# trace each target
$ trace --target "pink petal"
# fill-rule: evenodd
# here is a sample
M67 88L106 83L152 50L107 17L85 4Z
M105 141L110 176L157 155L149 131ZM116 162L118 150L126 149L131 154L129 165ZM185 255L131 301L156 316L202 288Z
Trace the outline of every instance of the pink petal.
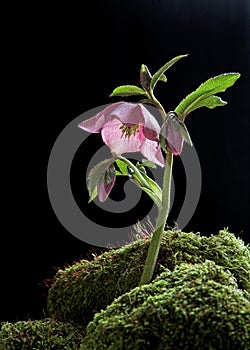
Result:
M98 193L98 197L100 201L100 202L104 202L106 200L110 193L114 185L116 180L116 176L115 175L110 178L108 183L105 183L105 180L107 180L105 175L107 174L105 173L104 173L99 182L97 186Z
M104 202L106 200L110 193L115 183L115 178L110 184L104 185L103 176L101 180L98 184L97 187L98 193L98 197L100 201L100 202Z
M106 123L115 119L119 119L122 124L129 126L144 123L144 134L146 138L157 141L160 130L159 124L155 118L142 104L138 104L123 102L117 102L107 107L103 110L94 116L80 123L78 126L79 127L89 132L96 133L100 132Z
M146 138L154 141L158 141L159 137L160 127L156 119L142 104L138 104L137 107L138 110L140 110L142 115L143 115L144 125L143 133Z
M143 131L143 126L140 126L139 134L140 144L140 151L142 154L144 156L149 160L163 167L165 165L165 161L162 154L161 149L159 142L156 142L145 138Z
M112 109L111 109L105 113L106 122L115 119L119 119L122 124L130 126L131 125L135 125L143 122L143 113L137 108L138 104L123 102L119 102L109 106L111 107L112 105Z
M152 140L145 139L145 141L141 144L140 151L144 157L156 164L157 164L162 167L165 165L165 162L162 154L160 145L159 145L154 141L150 141Z
M120 128L123 125L119 120L115 119L111 121L106 123L101 132L104 143L108 145L112 153L123 154L121 153L138 152L140 148L140 146L139 133L135 135L131 135L129 138L122 135L122 132Z
M105 123L105 119L102 111L95 116L92 117L78 124L78 127L86 131L94 133L99 133Z
M94 116L78 124L78 127L83 129L89 132L96 133L100 132L102 128L108 120L112 119L112 112L118 109L119 111L119 106L124 104L124 102L119 102L108 106Z
M181 154L184 140L180 133L181 132L177 129L174 121L170 119L167 119L164 123L162 127L162 134L165 139L166 145L170 150L173 154L177 156Z
M175 129L172 123L174 122L170 121L167 127L166 140L166 144L170 150L175 156L179 156L181 153L183 146L183 144L184 140L179 131L175 130Z

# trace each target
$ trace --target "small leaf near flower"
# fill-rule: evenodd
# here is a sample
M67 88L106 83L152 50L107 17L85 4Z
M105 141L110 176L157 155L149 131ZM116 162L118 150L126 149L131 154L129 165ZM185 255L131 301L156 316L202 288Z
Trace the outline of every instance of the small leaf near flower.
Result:
M137 163L136 166L140 168L141 167L145 167L156 168L156 167L155 163L152 162L146 159L144 159L140 162L142 163Z
M168 62L157 71L153 76L151 80L150 87L151 90L153 90L157 82L162 79L162 77L165 72L166 71L175 63L182 58L187 57L187 55L179 55ZM164 77L163 80L164 78L163 82L165 79Z
M132 85L122 85L124 86L120 86L114 89L110 96L112 97L115 96L119 96L123 97L137 95L147 95L145 91L139 87Z
M152 76L149 71L146 65L142 64L140 72L140 81L143 88L147 91L150 89L150 84L152 77Z

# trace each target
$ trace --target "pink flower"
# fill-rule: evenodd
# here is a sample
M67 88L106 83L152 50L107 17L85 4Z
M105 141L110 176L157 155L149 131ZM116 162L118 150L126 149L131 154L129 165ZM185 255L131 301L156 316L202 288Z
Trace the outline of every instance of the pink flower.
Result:
M163 124L161 128L160 135L161 144L163 149L169 149L174 155L178 156L181 154L183 147L184 140L190 144L191 145L192 145L192 141L191 140L188 132L184 123L181 121L176 113L172 111L168 112L167 117Z
M122 153L139 152L145 157L151 161L161 166L164 166L164 160L159 143L159 139L160 127L154 116L141 104L137 104L124 102L117 102L107 107L96 115L85 121L81 122L78 126L83 129L90 132L95 133L101 132L102 138L105 144L107 144L113 154L121 155Z

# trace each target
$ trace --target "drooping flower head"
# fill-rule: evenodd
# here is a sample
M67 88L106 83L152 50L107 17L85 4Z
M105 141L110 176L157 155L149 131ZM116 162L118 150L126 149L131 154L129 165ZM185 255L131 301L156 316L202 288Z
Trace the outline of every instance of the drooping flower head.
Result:
M154 116L141 104L137 104L124 102L117 102L107 107L96 115L85 121L81 122L78 126L83 129L90 132L95 133L101 132L102 138L105 144L107 144L113 154L120 155L124 153L139 152L145 157L156 164L164 167L164 160L159 143L159 139L160 127Z
M192 142L188 132L184 123L179 119L178 114L173 111L171 111L167 113L167 115L166 119L164 122L161 128L160 135L160 141L162 148L166 150L169 149L174 155L178 156L181 154L183 147L184 140L190 144L192 146Z

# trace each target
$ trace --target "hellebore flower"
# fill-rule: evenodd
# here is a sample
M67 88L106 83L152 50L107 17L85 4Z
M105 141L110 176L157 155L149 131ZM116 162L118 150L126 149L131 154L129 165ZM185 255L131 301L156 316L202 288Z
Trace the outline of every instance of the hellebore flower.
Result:
M174 155L178 156L181 154L183 146L184 140L190 144L192 146L192 142L188 132L184 123L181 121L176 113L172 111L170 111L167 115L167 117L162 126L160 133L160 141L162 148L166 150L169 149Z
M162 155L159 140L160 127L154 116L141 104L137 104L124 102L117 102L107 107L96 115L85 121L81 122L78 126L83 129L90 132L95 133L101 132L102 138L104 142L110 149L112 154L117 155L121 155L122 153L139 152L145 157L156 164L164 167L164 159Z

